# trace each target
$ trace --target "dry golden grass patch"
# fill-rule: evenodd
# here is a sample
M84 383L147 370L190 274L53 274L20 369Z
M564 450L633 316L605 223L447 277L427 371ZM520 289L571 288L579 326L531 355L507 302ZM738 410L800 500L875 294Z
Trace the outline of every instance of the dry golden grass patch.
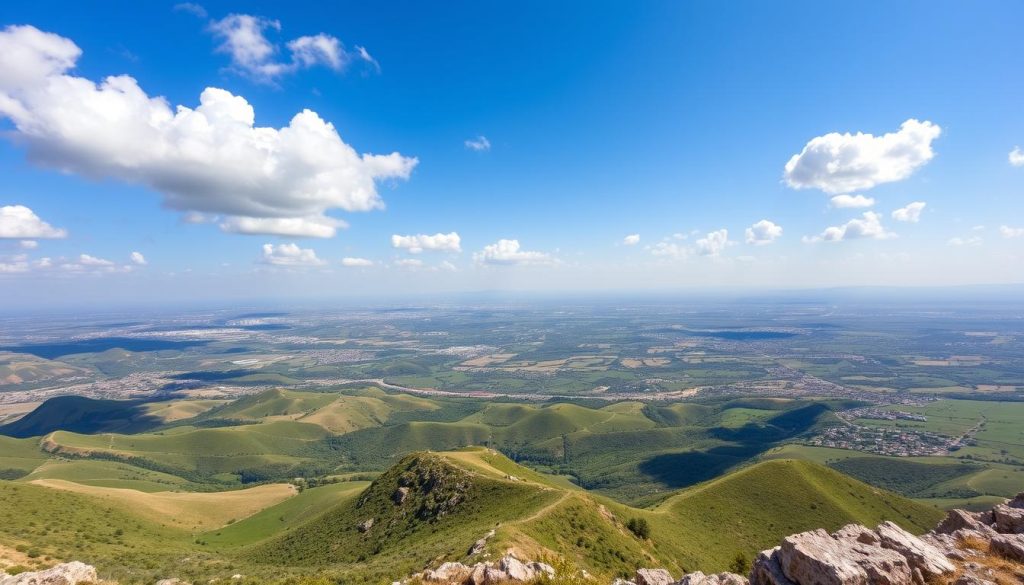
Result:
M160 492L148 493L131 489L90 486L64 480L46 479L32 481L31 483L55 489L73 492L98 498L159 524L186 529L210 530L247 517L297 494L295 486L288 484L269 484L241 490L203 493L187 492Z

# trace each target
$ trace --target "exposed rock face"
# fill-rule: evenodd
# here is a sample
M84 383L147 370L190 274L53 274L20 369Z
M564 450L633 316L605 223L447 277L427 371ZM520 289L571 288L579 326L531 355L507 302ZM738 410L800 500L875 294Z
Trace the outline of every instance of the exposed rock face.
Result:
M551 578L555 576L555 570L549 565L539 562L524 562L511 555L504 555L495 566L493 562L477 563L471 566L456 562L447 562L432 570L425 571L416 576L427 582L460 585L496 585L500 583L519 582L529 582L545 577Z
M1013 534L1011 535L998 535L992 538L990 545L990 549L993 553L1013 561L1024 563L1024 534Z
M1007 504L1000 504L993 509L993 513L995 521L995 530L1001 533L1024 533L1024 508L1014 507Z
M470 549L469 552L470 555L474 555L479 554L484 551L487 543L489 539L495 535L495 530L491 529L487 534L485 534L482 538L478 539Z
M643 568L637 570L634 579L636 585L671 585L676 581L666 569L651 569Z
M687 574L682 577L677 585L748 585L749 582L747 578L734 573L725 572L716 574L707 575L702 572L699 571Z
M955 569L940 550L903 530L894 524L885 522L874 531L859 525L848 525L830 535L821 529L790 536L784 539L780 547L760 554L756 560L751 575L751 585L863 585L874 584L897 585L924 585L926 581L945 574L951 574Z
M186 581L182 580L178 578L169 578L167 579L162 579L156 582L155 585L192 585Z
M0 585L76 585L80 583L90 583L98 581L97 571L93 566L75 561L68 563L64 563L42 571L24 572L10 577L0 573Z

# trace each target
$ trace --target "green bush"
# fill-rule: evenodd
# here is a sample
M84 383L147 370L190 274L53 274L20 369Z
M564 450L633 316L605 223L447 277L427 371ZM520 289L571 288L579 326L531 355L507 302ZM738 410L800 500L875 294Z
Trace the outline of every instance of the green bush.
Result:
M647 520L643 518L634 517L627 521L626 526L631 532L639 538L645 540L650 537L650 526Z

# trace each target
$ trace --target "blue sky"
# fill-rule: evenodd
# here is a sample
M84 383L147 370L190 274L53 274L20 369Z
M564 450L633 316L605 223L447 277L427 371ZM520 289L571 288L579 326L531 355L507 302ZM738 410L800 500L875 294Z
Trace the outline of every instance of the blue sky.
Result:
M836 3L804 2L516 2L237 3L111 2L102 6L42 1L5 5L0 11L6 62L0 69L0 207L0 292L14 303L66 303L81 299L298 297L405 291L672 289L711 286L769 288L863 285L946 285L1020 282L1024 276L1024 162L1010 154L1024 139L1024 84L1019 67L1021 3L898 2ZM195 111L207 87L212 109L252 106L256 127L283 129L304 109L316 113L306 130L276 134L266 155L259 133L234 119L209 124L217 147L195 150L204 137L193 119L166 122L179 104ZM110 101L93 85L108 76L131 76L143 101L126 98L120 85ZM831 199L845 194L875 201L870 207L838 207ZM393 157L368 162L347 150ZM787 175L787 161L810 150ZM330 122L338 136L321 137Z

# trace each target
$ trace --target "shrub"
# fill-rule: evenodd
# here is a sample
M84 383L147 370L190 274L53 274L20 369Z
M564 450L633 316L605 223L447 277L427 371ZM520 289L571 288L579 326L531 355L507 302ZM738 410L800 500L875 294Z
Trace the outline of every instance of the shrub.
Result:
M631 532L639 538L646 540L650 537L650 526L648 522L645 518L638 518L634 517L627 521L626 526Z
M750 564L748 559L742 552L738 552L735 556L730 566L730 571L742 575L748 574L750 570Z

